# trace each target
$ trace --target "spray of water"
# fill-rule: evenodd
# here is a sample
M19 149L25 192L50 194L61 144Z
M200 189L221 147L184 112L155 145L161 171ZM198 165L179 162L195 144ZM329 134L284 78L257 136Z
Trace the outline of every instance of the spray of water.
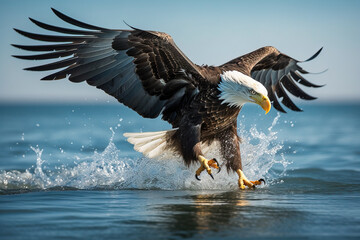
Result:
M237 189L237 175L233 173L228 174L225 170L218 174L214 174L215 180L214 182L205 172L201 175L202 181L195 180L194 174L198 166L186 167L178 156L174 156L157 160L145 158L126 158L116 146L113 141L115 133L111 127L112 135L109 140L109 144L102 153L95 151L91 156L77 160L74 166L63 165L54 167L50 169L42 167L47 160L42 159L43 148L35 147L30 147L36 154L36 166L23 172L15 170L0 172L0 190L33 189L68 188L83 189L162 189L166 190L185 189ZM276 132L272 129L276 125L280 115L278 115L266 132L259 132L254 125L249 131L239 128L239 134L243 140L241 147L244 171L249 179L254 179L265 178L270 184L282 174L286 171L287 165L289 164L279 152L283 145L277 141ZM280 166L282 173L273 169L280 169L274 165Z

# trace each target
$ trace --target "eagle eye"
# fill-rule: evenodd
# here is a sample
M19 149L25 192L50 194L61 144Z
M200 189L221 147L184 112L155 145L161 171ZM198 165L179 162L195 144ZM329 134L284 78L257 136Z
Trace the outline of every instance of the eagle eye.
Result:
M250 90L250 93L253 95L257 94L256 93L256 91L254 90Z

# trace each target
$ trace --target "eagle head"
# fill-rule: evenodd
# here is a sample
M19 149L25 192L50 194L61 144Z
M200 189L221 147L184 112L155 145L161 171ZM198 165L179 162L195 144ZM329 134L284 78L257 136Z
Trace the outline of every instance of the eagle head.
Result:
M268 97L268 93L265 87L261 83L242 73L238 71L227 71L220 75L221 80L218 86L220 93L219 97L222 101L222 104L227 104L230 106L235 106L241 108L246 102L250 102L255 103L259 105L264 109L265 113L270 112L271 104Z

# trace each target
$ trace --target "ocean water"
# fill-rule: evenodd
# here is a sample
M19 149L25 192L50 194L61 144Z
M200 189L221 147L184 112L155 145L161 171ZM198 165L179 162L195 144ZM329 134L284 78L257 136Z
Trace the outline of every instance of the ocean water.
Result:
M185 167L178 156L167 156L162 159L148 159L136 152L123 136L124 132L157 131L169 129L170 125L158 119L146 120L124 106L105 103L101 105L61 105L57 104L41 105L0 105L0 239L222 239L360 239L360 104L343 104L333 105L311 104L303 106L304 112L300 113L278 114L274 109L266 116L258 106L245 106L239 117L239 134L242 138L241 149L245 174L251 179L265 178L267 184L252 190L238 190L236 174L223 171L214 175L215 181L205 174L201 175L202 181L195 181L194 173L198 166ZM217 149L212 149L209 158L218 155Z

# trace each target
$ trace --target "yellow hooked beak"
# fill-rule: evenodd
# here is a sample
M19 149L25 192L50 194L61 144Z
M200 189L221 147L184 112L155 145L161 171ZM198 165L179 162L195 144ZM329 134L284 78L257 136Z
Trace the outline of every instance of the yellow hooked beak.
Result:
M260 94L257 95L253 96L250 96L250 98L254 100L256 104L260 105L264 110L266 115L270 110L271 109L271 105L270 101L268 97Z

